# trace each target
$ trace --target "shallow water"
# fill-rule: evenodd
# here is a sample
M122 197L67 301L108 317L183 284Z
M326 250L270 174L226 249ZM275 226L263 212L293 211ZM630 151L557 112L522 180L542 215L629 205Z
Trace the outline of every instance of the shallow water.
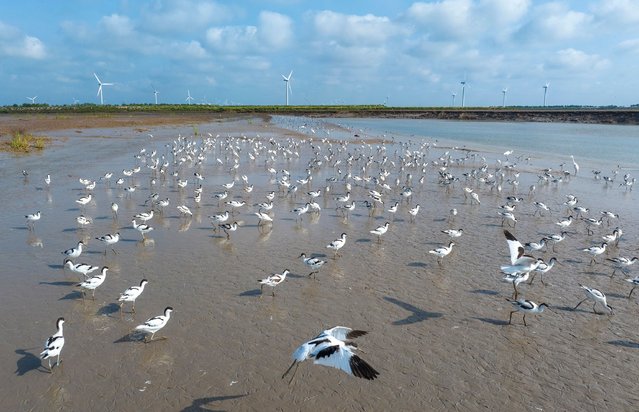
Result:
M544 277L546 284L520 285L520 293L528 299L549 304L554 310L528 316L526 328L519 313L513 314L513 325L507 325L512 285L502 282L498 267L509 259L498 210L512 190L505 184L502 194L462 177L462 173L481 167L480 155L448 169L462 180L447 189L438 183L435 161L447 151L456 159L469 152L431 146L425 157L428 167L389 168L391 181L413 174L411 205L419 203L422 210L412 223L404 201L395 217L379 209L372 217L361 204L347 219L335 210L334 196L345 193L344 183L334 183L330 193L319 200L323 213L297 221L290 210L306 202L305 190L324 188L328 177L347 174L346 153L363 155L350 172L362 177L363 159L383 160L374 143L370 146L352 142L339 155L337 143L330 148L337 156L313 172L313 181L293 198L278 193L272 227L258 228L255 206L245 207L234 217L242 226L227 239L223 232L213 231L208 216L227 209L211 197L225 183L236 180L232 195L254 205L276 188L264 166L271 137L282 143L290 132L252 121L200 125L201 134L221 135L199 167L188 161L178 168L181 179L190 179L187 188L180 191L170 175L150 187L150 170L145 167L127 183L140 185L129 200L115 183L122 170L138 164L134 156L143 148L163 155L179 134L200 144L191 127L152 127L153 140L144 133L123 129L57 133L64 139L35 157L3 156L0 183L7 210L0 218L5 233L0 261L4 286L0 291L3 307L0 369L4 383L0 391L6 410L446 410L506 409L549 410L635 409L639 346L636 296L626 299L631 286L604 263L588 266L590 256L577 249L595 244L618 224L625 234L610 256L638 254L637 194L592 178L589 161L582 163L582 173L561 184L539 184L536 179L541 167L559 168L552 158L521 165L520 190L524 199L515 213L520 221L511 231L523 242L538 241L542 235L559 232L554 222L565 214L565 194L574 193L595 217L601 209L619 212L621 219L587 237L583 222L572 223L570 236L552 252L539 254L546 260L555 255L562 263ZM335 324L370 331L358 340L365 360L381 373L377 380L368 382L306 361L290 386L281 377L296 346ZM105 283L97 289L94 300L84 299L74 286L79 277L62 269L62 250L73 246L83 238L89 247L77 261L110 266ZM49 375L36 359L58 316L66 317L63 363ZM313 150L328 156L330 141L306 140L287 161L278 152L273 168L290 170L292 179L303 177ZM144 243L131 226L131 216L148 209L143 203L153 191L172 202L165 212L148 222L155 228ZM170 305L175 309L170 322L156 336L168 338L147 344L130 339L131 329ZM593 314L589 302L571 310L584 296L579 283L602 289L615 309L615 316ZM234 156L222 143L227 135L262 139L265 148L254 162L248 158L249 141L233 140L241 164L235 176L229 172ZM439 265L427 251L449 240L439 231L451 227L465 228L452 254ZM120 292L146 278L150 281L131 315L128 305L122 318L115 303ZM107 171L115 172L110 187L100 181L94 192L95 200L82 211L74 201L84 193L79 177L97 179ZM292 273L271 297L268 287L261 298L257 279L289 268ZM324 257L329 261L313 281L298 256L303 252ZM118 231L123 235L113 254L93 238ZM204 174L202 203L198 209L193 201L194 171ZM326 244L347 232L347 244L335 260ZM532 200L543 201L556 211L551 215L533 217ZM404 151L398 141L387 145L386 154L397 166ZM22 215L40 210L44 216L29 232ZM482 202L478 207L464 198L463 186L475 188ZM379 243L369 231L390 220L390 230ZM353 182L352 197L364 201L371 187ZM79 231L75 219L81 212L94 219L93 225ZM175 206L186 202L195 216L180 218ZM256 187L249 197L241 188L243 173ZM482 151L492 170L500 151ZM399 188L388 194L384 210L399 198ZM121 205L117 222L111 217L111 201ZM53 177L51 187L45 189L43 179L48 172ZM455 206L460 213L449 223L449 210ZM538 184L533 197L526 195L530 184ZM367 174L374 175L380 166L370 163ZM21 174L23 168L31 173L26 181ZM418 142L410 150L425 149Z

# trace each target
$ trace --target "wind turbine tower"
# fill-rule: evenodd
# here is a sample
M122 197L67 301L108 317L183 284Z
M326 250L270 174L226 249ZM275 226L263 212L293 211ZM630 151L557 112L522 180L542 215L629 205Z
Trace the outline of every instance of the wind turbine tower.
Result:
M112 86L113 84L114 83L110 83L102 82L99 78L95 72L94 75L99 85L97 95L100 96L100 104L103 105L103 86Z
M504 107L505 109L506 96L508 89L509 88L504 88L502 91L503 96L502 101L502 107Z
M546 100L547 92L549 85L549 83L547 83L543 86L544 92L543 103L543 107L546 107Z
M451 97L452 95L452 102L451 106L453 107L455 106L455 102L456 94L455 92L452 92Z
M289 93L290 91L292 95L292 91L290 85L290 81L292 76L292 72L294 72L291 70L288 76L289 77L282 75L282 77L285 83L286 95L286 104L288 107L289 103Z
M466 80L464 80L460 82L462 86L461 107L465 107L465 92Z
M190 94L190 90L187 90L187 99L186 97L187 104L191 104L194 99Z
M159 92L154 88L153 87L154 93L155 103L157 106L158 102L158 96Z

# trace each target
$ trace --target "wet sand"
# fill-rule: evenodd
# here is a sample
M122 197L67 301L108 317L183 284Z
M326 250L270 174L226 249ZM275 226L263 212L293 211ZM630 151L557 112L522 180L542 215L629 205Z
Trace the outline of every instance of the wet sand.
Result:
M344 183L333 183L330 193L320 198L321 216L305 215L299 224L290 210L306 202L306 190L324 188L329 177L347 174L346 154L363 155L350 172L360 177L366 156L382 161L377 142L361 145L362 135L338 153L338 146L279 129L255 119L201 124L196 139L190 126L161 126L142 131L125 128L46 132L57 141L38 156L3 156L0 183L7 208L0 221L5 230L1 260L3 270L0 369L4 383L0 391L6 410L492 410L633 410L639 398L634 390L639 356L637 297L626 299L631 286L607 264L588 265L591 256L577 250L597 243L618 224L625 235L610 255L637 255L637 194L593 179L584 163L581 174L565 183L540 185L531 199L525 194L542 167L558 167L551 161L521 166L520 191L525 199L516 212L519 222L511 231L523 242L538 241L542 235L560 232L554 222L565 214L565 194L574 193L595 217L602 210L614 210L622 219L588 237L582 222L573 223L570 236L553 251L538 254L546 260L555 255L562 264L531 285L520 285L522 297L549 304L554 310L527 316L527 328L518 313L513 315L513 325L507 325L512 285L502 282L498 267L509 260L498 209L512 193L506 184L502 194L463 178L462 174L482 166L478 156L448 170L462 180L447 189L438 183L436 160L451 148L431 147L426 156L428 167L408 166L399 176L403 184L407 171L413 175L411 205L421 204L420 213L412 223L405 200L393 220L385 210L399 197L400 187L384 195L389 201L372 216L360 203L347 219L335 210L335 196L346 192ZM281 377L296 346L335 324L370 331L358 340L362 357L381 373L376 381L367 381L305 361L290 386ZM208 133L217 138L200 166L189 160L174 169L190 184L180 191L171 175L151 186L151 170L133 156L143 148L164 155L180 134L199 147ZM234 179L233 197L254 205L276 190L273 227L258 228L254 206L245 207L234 217L242 226L227 239L223 232L213 230L208 216L228 209L211 196ZM300 187L296 198L281 193L265 168L271 137L281 144L294 144L288 160L279 152L272 167L290 170L292 180L303 176L314 150L321 150L322 165L314 171L312 185ZM88 249L77 261L111 268L93 300L83 300L75 285L79 276L62 269L62 252L83 238ZM63 364L49 375L37 358L59 315L66 318ZM154 229L145 243L131 225L131 216L148 209L143 202L154 192L172 202L165 212L148 222ZM131 339L130 331L147 318L160 314L167 305L176 309L168 325L155 336L168 338L147 344ZM615 309L615 316L593 314L589 302L571 310L585 296L578 283L602 289ZM120 292L144 278L150 281L132 313L119 314L116 300ZM450 240L439 231L452 227L465 229L452 254L439 265L427 251ZM100 181L94 191L95 200L82 211L74 201L85 193L78 177L97 179L107 171L115 172L110 187ZM257 279L286 269L293 272L271 297L269 287L261 298ZM129 200L114 180L137 163L143 168L126 183L140 185ZM298 256L303 252L329 261L313 281ZM119 231L123 239L109 253L94 237ZM196 170L205 176L200 208L192 201ZM404 149L397 142L385 144L388 160L398 165ZM347 232L347 243L336 260L326 244ZM540 200L557 210L551 215L533 217L532 200ZM372 186L352 181L352 198L365 201ZM40 210L43 216L32 231L27 230L23 215ZM392 224L380 243L368 232L388 220ZM471 186L481 195L479 207L463 197L463 186ZM240 158L236 175L229 172L235 157L226 144L228 134ZM74 219L82 213L94 219L93 225L80 230ZM193 217L181 218L175 206L185 203L193 210ZM256 187L250 195L242 191L242 174ZM254 161L247 156L257 141L264 147ZM482 152L491 168L500 152ZM121 205L117 222L111 218L111 201ZM387 163L392 187L399 170ZM455 206L460 213L449 223L449 210ZM378 162L367 166L370 176L378 172ZM465 157L468 151L451 151L453 158ZM52 186L44 187L45 174L51 174ZM330 148L336 157L327 162Z

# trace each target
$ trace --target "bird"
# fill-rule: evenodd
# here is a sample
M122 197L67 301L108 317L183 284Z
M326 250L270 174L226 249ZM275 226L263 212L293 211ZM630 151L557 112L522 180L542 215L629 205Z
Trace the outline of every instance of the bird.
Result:
M147 222L149 220L153 218L154 212L152 209L151 211L147 212L142 212L135 215L135 219L139 219L143 222Z
M581 249L583 251L588 253L592 255L592 257L589 265L596 264L596 256L597 256L604 253L605 252L608 245L607 243L603 242L600 247L596 245L589 248Z
M385 234L388 230L390 223L386 222L384 225L380 226L375 229L370 231L370 233L376 235L378 239L378 242L381 242L381 236Z
M437 256L437 262L441 265L444 257L451 253L452 249L452 248L455 244L454 242L450 241L448 245L449 246L441 246L429 251L430 254L433 254Z
M552 247L553 252L556 252L556 247L555 249L556 244L561 242L566 238L567 234L567 232L563 231L559 234L553 234L549 236L545 237L547 243L548 242L552 242L553 244L553 249Z
M82 249L84 245L85 245L83 241L79 241L76 247L68 249L62 252L62 254L66 256L68 258L74 259L78 257L82 254L83 249Z
M77 273L82 273L85 278L91 273L99 269L99 267L84 263L75 264L69 259L64 260L64 267L69 267L69 269Z
M347 236L346 233L342 233L339 239L337 239L328 244L326 247L330 249L334 250L334 255L336 256L338 255L338 251L345 245Z
M133 228L141 233L143 239L145 239L145 234L153 230L154 230L154 228L146 224L137 224L136 220L134 218L132 221Z
M634 290L638 285L639 287L639 276L637 276L631 279L626 279L626 281L632 283L633 285L633 286L629 293L628 298L630 298Z
M601 304L608 309L611 314L614 314L613 308L609 305L607 303L605 294L597 289L592 288L579 284L580 287L584 289L586 294L586 298L580 301L572 310L576 310L585 300L590 299L594 301L593 307L593 311L595 314L599 314L595 308L597 303Z
M219 224L218 227L222 229L225 233L227 237L227 239L230 239L230 232L235 231L236 231L238 227L238 223L236 222L232 222L234 223L227 223Z
M448 229L440 231L450 236L452 238L456 238L461 237L463 233L463 229Z
M275 274L271 275L266 278L262 279L257 279L260 284L260 290L262 293L264 285L272 287L272 295L274 298L274 288L285 280L289 272L288 268L280 274Z
M417 215L419 211L421 205L417 204L412 208L408 211L411 216L411 220L412 222Z
M90 194L87 195L82 197L76 200L75 202L82 206L84 206L89 203L92 199L92 195Z
M95 291L104 281L106 277L106 274L109 269L106 265L101 268L101 273L90 278L89 278L82 282L76 285L82 288L83 296L84 297L86 293L86 290L92 290L92 296L95 301Z
M47 359L50 373L52 371L51 358L55 356L57 358L55 366L59 366L60 362L60 355L64 345L65 341L63 334L63 324L65 323L65 319L61 317L57 319L56 324L57 331L45 341L44 350L41 352L40 357L42 360Z
M147 343L154 340L154 334L160 330L166 325L170 318L173 308L169 306L165 308L163 315L159 315L148 319L142 324L138 326L133 330L141 332L145 334L151 334L151 338L147 340L146 335L143 342Z
M115 244L119 241L120 237L119 231L118 233L114 234L108 234L95 238L98 240L104 242L107 247ZM115 249L112 248L113 252L116 253ZM105 250L105 255L106 253L106 248Z
M259 210L260 211L254 213L258 218L259 219L258 224L258 226L260 226L264 223L269 223L273 222L273 218L269 215Z
M115 220L116 220L118 216L118 212L119 206L117 203L113 202L111 206L112 213L114 221Z
M535 314L542 313L546 307L549 308L549 306L545 303L538 304L532 301L523 299L515 300L506 298L516 309L510 312L509 321L509 326L512 321L512 314L518 311L523 312L523 322L526 327L527 325L525 319L526 314L530 313Z
M27 226L31 229L35 228L34 227L35 222L41 219L41 213L42 212L38 211L36 213L25 215L25 217L27 221Z
M138 286L134 286L130 287L123 292L118 299L120 303L120 311L122 311L122 308L125 302L132 302L132 312L135 313L135 302L137 298L141 295L148 281L147 279L143 279Z
M306 342L299 346L292 354L293 362L282 376L283 380L293 367L297 365L289 382L289 385L295 376L299 363L307 359L313 359L314 364L327 366L339 369L350 375L369 380L374 380L380 374L373 367L359 357L355 352L357 345L349 340L368 334L368 332L360 330L354 330L350 328L341 326L337 326L330 329L325 330L313 339Z
M84 216L85 215L81 215L76 218L77 223L82 226L88 225L92 223L92 219Z
M502 217L502 227L507 219L514 222L513 227L515 227L517 222L517 220L512 212L505 212L499 211L496 213Z
M544 262L540 263L536 269L533 271L541 273L541 282L545 285L544 281L543 280L543 275L549 271L554 267L555 263L559 263L557 259L553 257L547 262L549 263ZM533 277L531 278L530 285L533 282L535 273L533 273Z
M299 257L303 260L304 264L308 266L313 270L308 276L314 275L319 272L319 269L327 262L318 258L311 257L307 257L305 253L301 253Z
M182 216L192 216L193 214L191 210L185 205L178 205L176 207Z
M622 257L614 257L616 258L611 258L605 259L612 262L613 262L615 266L612 274L611 276L612 278L617 270L621 270L622 272L626 273L628 267L635 263L639 258L637 257L630 258Z
M572 216L568 216L562 220L555 223L557 225L564 229L571 225L572 222L574 218Z
M509 249L510 257L510 265L503 265L500 267L501 271L508 275L503 279L513 283L514 291L514 299L517 299L518 293L517 286L518 284L527 280L531 271L535 270L544 260L528 255L524 255L524 248L520 242L507 230L504 230L504 234L506 238Z

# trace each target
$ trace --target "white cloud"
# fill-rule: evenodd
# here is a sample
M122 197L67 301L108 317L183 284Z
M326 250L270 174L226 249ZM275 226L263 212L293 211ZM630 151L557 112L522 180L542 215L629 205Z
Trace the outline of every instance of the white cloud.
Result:
M45 45L39 38L24 34L17 28L6 24L0 21L0 56L18 57L37 60L45 58L47 54Z
M582 51L571 48L560 50L556 53L556 61L549 64L551 66L557 66L562 69L567 69L579 72L588 72L600 70L607 68L610 63L607 59L603 58L596 54L588 54Z
M228 52L233 54L247 52L245 51L253 50L256 44L257 27L253 26L228 26L224 27L215 27L207 30L206 35L207 44L215 50Z
M471 9L473 5L472 0L443 0L443 1L432 3L417 2L412 4L407 11L407 17L426 29L429 37L436 39L456 39L467 36L472 30L472 22Z
M633 53L639 53L639 38L634 38L636 39L631 39L625 40L619 43L618 47L623 51Z
M267 47L274 49L280 49L289 45L293 37L292 20L287 16L278 13L267 11L262 11L259 16L259 31L260 39L264 42Z
M343 45L350 46L380 46L390 38L398 34L402 31L399 27L388 18L375 16L371 14L363 15L347 15L326 10L314 15L313 22L315 33L322 38L331 41L335 41Z
M598 18L614 25L619 23L632 24L630 23L639 24L639 3L635 0L600 0L599 4L598 4L593 7L593 11Z
M546 42L549 41L556 41L569 40L588 36L591 32L590 27L593 21L593 16L583 12L572 10L562 3L553 2L541 5L535 9L531 21L522 30L522 34L530 40Z
M142 11L142 19L145 23L145 28L150 31L157 32L193 32L198 31L211 24L220 23L228 20L235 14L232 7L212 1L192 0L159 0L148 4Z
M123 38L129 37L133 36L135 31L134 26L131 20L126 16L122 16L117 14L113 14L109 16L104 16L100 21L100 26L105 30L106 34Z

